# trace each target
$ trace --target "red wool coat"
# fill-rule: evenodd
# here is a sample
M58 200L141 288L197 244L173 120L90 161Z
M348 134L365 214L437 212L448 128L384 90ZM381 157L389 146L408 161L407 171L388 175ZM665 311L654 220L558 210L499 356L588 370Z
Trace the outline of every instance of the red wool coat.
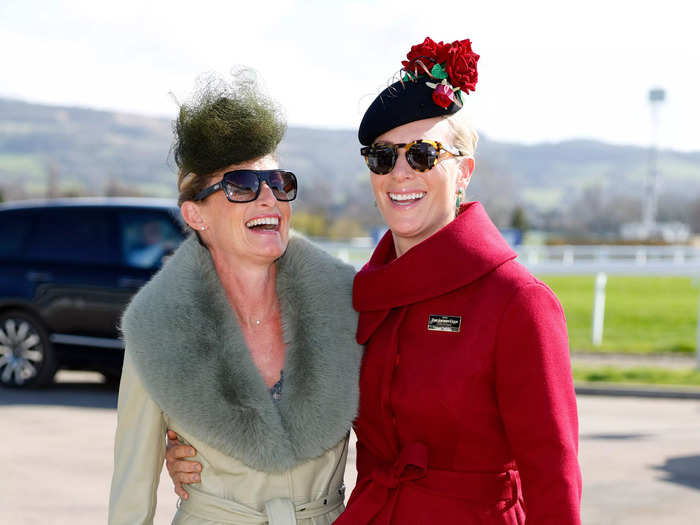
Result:
M522 267L479 203L467 203L453 222L397 259L390 232L381 241L368 264L357 274L354 284L354 306L360 313L357 340L366 345L361 372L359 417L356 421L358 482L338 525L488 524L567 525L580 523L581 476L577 458L578 422L565 321L561 306L551 290Z

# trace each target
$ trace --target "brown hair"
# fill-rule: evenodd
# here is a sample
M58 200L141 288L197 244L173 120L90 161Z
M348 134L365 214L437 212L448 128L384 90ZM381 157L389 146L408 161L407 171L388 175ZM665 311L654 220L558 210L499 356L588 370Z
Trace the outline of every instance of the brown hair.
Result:
M209 185L210 174L202 175L198 175L193 172L186 173L179 169L178 176L178 180L177 184L178 190L178 205L181 206L185 201L194 200L194 197Z

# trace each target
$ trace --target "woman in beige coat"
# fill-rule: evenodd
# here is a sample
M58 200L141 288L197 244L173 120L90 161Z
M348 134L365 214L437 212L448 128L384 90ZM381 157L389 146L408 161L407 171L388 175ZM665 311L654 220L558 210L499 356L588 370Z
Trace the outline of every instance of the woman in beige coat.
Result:
M353 270L300 237L289 236L290 202L296 197L296 177L280 169L273 153L286 129L273 103L261 96L253 82L239 78L232 87L210 82L192 104L182 105L176 124L175 159L179 168L179 199L183 217L193 232L158 273L134 298L121 320L126 348L119 398L114 470L109 509L109 524L151 523L155 512L156 490L164 459L166 427L175 431L183 442L198 450L194 460L201 464L200 482L189 487L190 497L180 503L173 524L330 524L343 512L343 480L349 428L356 414L361 347L353 340L357 319L351 305Z

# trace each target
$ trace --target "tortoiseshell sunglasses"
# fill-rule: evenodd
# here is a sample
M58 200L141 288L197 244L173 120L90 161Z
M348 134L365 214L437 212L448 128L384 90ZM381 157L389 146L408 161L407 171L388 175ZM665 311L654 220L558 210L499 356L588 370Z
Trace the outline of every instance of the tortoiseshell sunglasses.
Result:
M378 174L389 174L395 166L399 149L405 149L406 160L412 169L419 172L429 171L436 165L440 152L444 151L454 156L463 156L462 152L453 146L445 145L436 141L419 139L410 143L401 143L393 144L377 143L370 146L361 148L360 152L372 172Z

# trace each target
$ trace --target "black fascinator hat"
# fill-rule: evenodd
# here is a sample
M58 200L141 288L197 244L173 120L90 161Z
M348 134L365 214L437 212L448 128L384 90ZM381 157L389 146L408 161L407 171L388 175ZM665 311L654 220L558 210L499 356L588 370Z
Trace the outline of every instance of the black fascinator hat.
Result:
M446 44L442 42L436 43L428 37L423 43L413 46L407 56L407 60L402 61L401 79L383 90L366 111L359 128L358 137L361 144L368 146L379 136L391 129L410 122L440 116L447 116L455 113L461 109L464 94L474 91L478 79L477 64L479 56L472 51L471 43L468 39Z

